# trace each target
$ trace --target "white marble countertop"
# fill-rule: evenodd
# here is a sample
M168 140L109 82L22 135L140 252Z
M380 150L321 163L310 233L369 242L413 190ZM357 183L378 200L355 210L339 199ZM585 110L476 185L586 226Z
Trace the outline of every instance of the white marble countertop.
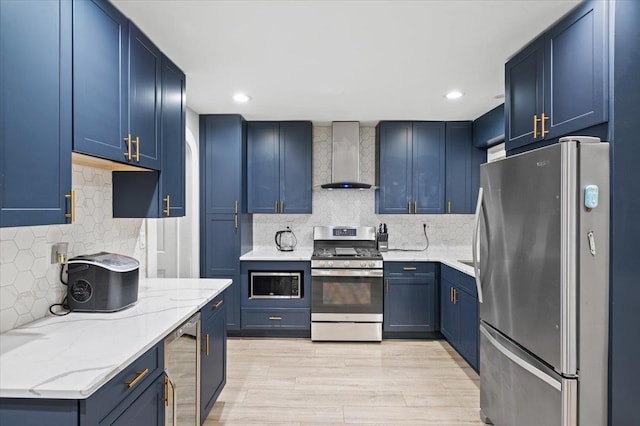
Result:
M431 247L425 251L390 251L382 253L384 261L393 262L440 262L452 267L469 275L474 276L473 267L467 265L460 262L460 260L469 261L472 256L470 247ZM253 250L240 257L240 261L310 261L313 250L312 248L298 248L291 252L282 252L272 247L258 247Z
M296 248L292 251L288 252L284 251L279 251L274 247L257 247L240 257L240 261L310 261L313 252L312 248Z
M228 279L158 279L140 279L138 301L134 306L115 313L71 313L65 316L44 318L0 334L0 397L74 399L85 399L167 335L230 285L232 281Z

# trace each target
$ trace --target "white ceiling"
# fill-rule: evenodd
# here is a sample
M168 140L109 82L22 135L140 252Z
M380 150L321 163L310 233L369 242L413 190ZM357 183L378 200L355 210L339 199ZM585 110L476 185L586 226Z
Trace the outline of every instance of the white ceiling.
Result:
M150 0L111 0L115 5L141 28L187 74L187 105L198 113L239 113L249 120L311 120L318 124L338 120L353 120L371 124L381 120L472 120L503 102L504 86L504 63L528 42L577 4L578 0L428 1L274 1ZM237 104L231 99L235 92L245 92L253 98L248 104ZM444 99L445 92L453 89L461 90L465 96L455 101Z

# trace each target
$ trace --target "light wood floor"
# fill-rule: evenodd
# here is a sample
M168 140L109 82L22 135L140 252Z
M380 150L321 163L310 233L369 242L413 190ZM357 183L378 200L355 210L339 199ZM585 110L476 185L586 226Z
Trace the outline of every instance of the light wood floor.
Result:
M227 383L204 425L321 425L359 424L364 425L482 425L479 419L479 377L445 341L386 340L381 343L342 343L312 342L306 339L228 339Z

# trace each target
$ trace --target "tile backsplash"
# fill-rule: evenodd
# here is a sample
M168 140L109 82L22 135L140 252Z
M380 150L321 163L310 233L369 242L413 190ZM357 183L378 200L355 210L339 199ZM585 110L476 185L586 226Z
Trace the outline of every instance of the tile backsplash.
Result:
M68 257L102 251L114 252L134 257L141 262L140 277L145 275L146 256L140 244L143 219L112 219L112 182L111 171L73 164L72 181L76 196L76 222L72 224L5 228L0 229L0 332L6 331L49 314L48 309L51 304L60 303L66 295L66 289L59 281L60 265L51 264L51 247L53 243L68 242Z
M473 215L375 215L375 192L371 190L323 190L318 186L331 181L331 169L332 129L328 126L313 126L313 213L305 215L289 215L253 214L253 229L254 247L274 247L273 239L275 232L289 225L296 235L299 247L312 247L313 243L312 232L313 226L332 225L376 226L380 223L386 223L389 230L389 248L415 249L425 247L423 224L427 224L427 234L431 246L448 247L470 246L473 224ZM375 127L360 127L360 182L375 184Z

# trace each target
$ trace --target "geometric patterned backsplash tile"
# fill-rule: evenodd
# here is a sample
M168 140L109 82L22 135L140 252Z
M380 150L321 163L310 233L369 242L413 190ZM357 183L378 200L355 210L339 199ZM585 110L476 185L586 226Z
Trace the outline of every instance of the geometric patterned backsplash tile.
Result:
M253 214L253 247L274 247L273 237L276 231L284 229L287 225L291 226L297 238L299 247L313 247L312 226L333 225L376 226L380 223L386 223L389 230L389 247L411 249L424 247L425 243L423 224L427 224L427 233L431 246L450 247L471 246L471 238L473 226L473 215L375 215L375 194L373 190L360 191L356 190L323 190L318 186L331 180L331 148L332 130L330 126L313 126L313 213L305 215L267 214ZM375 184L375 127L360 127L360 180L365 183Z
M143 223L143 219L112 219L112 180L110 171L81 165L73 164L72 173L72 183L76 198L76 220L74 224L4 228L0 228L0 333L48 315L48 309L51 304L61 302L66 294L66 288L59 281L60 265L51 264L51 245L60 242L68 242L68 257L104 251L113 252L134 257L140 261L140 277L145 276L146 255L139 242L140 234Z

